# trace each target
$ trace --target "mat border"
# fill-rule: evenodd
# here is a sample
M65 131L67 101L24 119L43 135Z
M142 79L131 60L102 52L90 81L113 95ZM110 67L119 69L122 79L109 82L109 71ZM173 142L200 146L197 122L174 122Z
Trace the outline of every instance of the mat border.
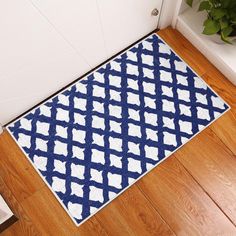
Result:
M209 86L207 82L203 80L201 76L190 66L188 64L164 39L157 33L155 32L148 35L136 43L132 45L122 52L104 63L100 66L92 71L79 80L76 81L60 91L53 96L26 113L22 114L19 118L13 121L6 126L6 129L17 145L29 161L33 167L56 198L60 204L66 212L77 227L81 225L101 210L116 198L133 185L139 180L155 168L169 157L179 149L190 141L196 136L207 128L214 122L217 120L227 112L231 109L231 106L221 98L218 93L217 93ZM119 56L125 53L137 45L141 42L152 36L153 35L157 35L171 50L173 52L196 74L201 80L201 81L205 83L212 92L216 94L219 98L223 100L224 102L228 107L228 108L215 119L213 120L201 130L199 131L190 138L186 142L182 144L172 152L164 158L161 160L149 170L144 173L137 178L133 183L127 186L119 192L116 196L112 198L97 210L91 214L86 218L79 223L76 222L74 218L70 213L63 203L61 199L59 198L40 172L35 166L31 159L30 159L28 155L18 143L17 141L9 129L9 126L14 123L18 121L24 116L34 111L39 107L47 102L51 100L68 89L70 87L78 83L82 80L86 78L96 71L98 70L115 59Z

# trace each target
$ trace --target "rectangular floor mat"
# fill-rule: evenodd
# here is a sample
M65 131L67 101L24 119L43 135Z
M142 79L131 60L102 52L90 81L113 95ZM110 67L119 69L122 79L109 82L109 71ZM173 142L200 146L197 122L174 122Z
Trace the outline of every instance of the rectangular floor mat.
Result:
M94 214L140 178L228 110L229 106L178 56L157 34L152 34L137 44L43 104L34 109L7 127L9 132L77 226Z

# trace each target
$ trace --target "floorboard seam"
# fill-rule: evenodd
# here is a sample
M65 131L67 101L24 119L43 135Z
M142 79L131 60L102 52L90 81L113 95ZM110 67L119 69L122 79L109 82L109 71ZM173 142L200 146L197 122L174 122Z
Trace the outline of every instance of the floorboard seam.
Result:
M222 139L222 138L217 135L211 127L210 129L214 134L215 135L219 138L220 141L230 153L233 157L234 156L236 155L231 149Z
M203 191L212 201L219 209L225 216L233 225L236 229L236 225L224 211L219 205L211 196L203 187L192 174L179 159L179 158L174 155L175 159L181 164L188 174L192 177L193 181L197 183L197 184Z
M149 198L147 194L145 194L145 193L139 185L139 181L134 185L136 185L141 193L150 204L151 206L157 213L160 217L166 224L169 228L171 232L175 235L177 235L174 231L173 229L164 218L158 210L153 204L153 201ZM153 171L155 171L154 169Z

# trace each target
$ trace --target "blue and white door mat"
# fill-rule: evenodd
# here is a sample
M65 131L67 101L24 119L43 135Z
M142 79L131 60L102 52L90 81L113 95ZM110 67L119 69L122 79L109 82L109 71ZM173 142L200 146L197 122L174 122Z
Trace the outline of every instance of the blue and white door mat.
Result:
M93 215L171 154L227 111L230 107L172 50L157 34L152 34L129 49L65 90L11 124L7 128L9 132L77 226Z

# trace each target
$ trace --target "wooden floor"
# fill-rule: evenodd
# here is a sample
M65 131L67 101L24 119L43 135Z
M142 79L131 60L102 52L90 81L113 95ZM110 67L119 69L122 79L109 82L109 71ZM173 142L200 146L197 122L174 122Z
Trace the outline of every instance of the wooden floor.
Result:
M232 109L161 164L90 219L78 228L74 224L21 152L7 132L0 136L0 191L20 220L1 234L3 235L87 235L91 236L100 235L124 236L129 235L156 235L160 236L177 235L213 235L223 235L227 236L236 235L236 101L236 88L200 53L179 33L173 29L169 28L158 32L180 56L221 96L231 105Z

